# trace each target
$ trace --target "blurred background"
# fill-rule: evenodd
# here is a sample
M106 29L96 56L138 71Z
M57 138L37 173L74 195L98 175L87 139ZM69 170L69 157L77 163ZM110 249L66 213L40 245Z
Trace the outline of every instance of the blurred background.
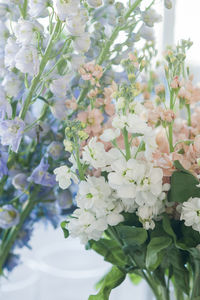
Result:
M38 223L31 242L32 250L26 249L19 250L24 263L13 271L9 279L1 279L0 284L0 298L8 300L83 300L87 300L89 295L96 292L95 285L109 269L110 265L104 261L100 256L91 251L87 251L80 245L78 240L64 239L61 229L46 228ZM163 16L163 22L155 25L157 45L160 57L167 45L173 45L181 39L186 39L190 38L194 43L188 54L187 60L198 83L200 76L200 36L198 31L200 27L200 19L199 15L200 7L200 1L194 0L173 0L173 10L164 10L163 5L163 1L160 0L156 6L157 11ZM144 282L134 287L128 278L123 284L112 292L111 300L131 300L135 299L142 300L153 300L153 296Z

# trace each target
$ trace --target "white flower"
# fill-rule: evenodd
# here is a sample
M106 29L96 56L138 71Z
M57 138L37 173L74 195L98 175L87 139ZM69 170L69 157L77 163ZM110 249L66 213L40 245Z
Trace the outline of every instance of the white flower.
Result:
M137 204L140 205L148 204L149 206L154 205L158 198L162 193L162 180L163 174L161 168L154 168L152 164L142 161L131 159L127 161L123 158L115 161L111 164L111 168L114 172L109 173L108 178L110 186L117 191L118 197L122 199L127 198L134 199Z
M40 17L47 16L48 14L47 6L48 4L48 0L30 0L28 1L29 9L29 14L33 17Z
M109 197L110 197L111 193L111 189L108 184L105 180L104 177L97 177L99 178L88 176L87 181L82 181L79 185L79 190L78 195L76 200L78 205L80 208L91 209L95 212L98 216L103 215L106 208L106 202Z
M18 76L13 73L7 73L2 82L2 86L3 86L5 91L7 95L7 96L11 97L15 97L19 94L21 85L21 81Z
M50 107L52 113L54 117L60 120L65 120L67 116L67 112L66 101L65 99L62 99L54 101L53 105L51 106Z
M86 25L84 21L86 21L82 18L81 14L77 14L79 15L72 16L67 19L66 25L67 29L71 35L75 36L79 36L83 34L85 31L85 27Z
M115 130L111 129L106 129L100 137L101 140L105 142L109 142L114 140L118 137L120 136L120 130L118 129Z
M88 177L86 181L81 181L79 187L79 191L76 200L79 209L76 210L72 216L68 225L69 233L74 237L79 237L83 243L87 243L89 239L99 240L104 232L108 227L108 225L113 226L117 225L124 220L123 216L120 214L123 210L123 206L121 202L116 198L112 196L112 191L108 184L103 177L95 178L97 177Z
M200 232L200 198L194 197L196 198L191 198L193 197L189 198L187 202L183 202L183 206L182 207L180 220L184 220L186 226L192 226L193 229Z
M37 40L37 35L36 31L41 32L43 31L43 28L41 24L36 21L34 21L34 22L22 19L19 19L19 20L14 29L14 32L17 39L17 42L23 44L21 45L25 45L36 44Z
M4 63L5 61L5 66L11 69L15 67L15 58L16 54L19 50L19 46L17 45L16 40L10 37L7 41L7 43L5 47L5 56Z
M76 175L75 174L71 172L70 168L69 168L66 166L63 166L59 167L54 170L54 174L56 175L56 181L58 181L60 188L65 189L67 189L71 184L71 180L72 180L76 183L78 183L78 179Z
M146 11L142 13L142 16L143 20L147 26L152 27L153 27L154 23L158 23L162 21L162 16L157 13L156 10L152 9L150 9L146 10Z
M140 32L140 36L148 41L153 41L155 40L154 31L151 27L149 27L144 24L143 25L141 28L139 34Z
M78 69L83 65L85 61L85 57L83 55L79 54L73 54L71 55L71 59L70 61L71 67L73 70L77 70Z
M87 0L87 2L89 5L90 6L94 8L100 7L103 3L103 1L101 0Z
M104 148L104 146L101 142L97 142L97 138L95 137L93 137L89 142L83 149L83 154L82 152L83 160L95 168L102 168L106 166L107 165L107 161L106 152Z
M37 75L39 71L39 59L37 51L37 49L32 46L23 46L18 52L16 55L15 59L16 61L16 68L17 68L23 73L27 73L33 76L33 75Z
M50 85L50 90L53 94L57 96L57 97L64 98L66 97L66 93L69 86L69 82L71 77L69 74L64 75L66 76L61 76L58 78L52 81Z
M123 115L117 115L113 118L112 125L114 128L123 129L126 125L127 117Z
M96 240L96 241L100 239L104 231L108 228L108 224L107 223L106 218L99 218L97 219L93 213L89 211L87 211L83 209L76 209L71 218L67 227L72 237L78 237L80 238L82 243L85 244L91 239Z
M145 121L141 119L142 118L135 114L128 114L126 118L126 128L128 132L133 133L144 134L148 132L149 132L150 128Z
M56 0L56 11L58 16L61 21L65 21L65 20L68 16L75 15L77 14L78 10L78 6L80 2L80 0Z
M74 41L73 42L74 48L76 51L84 53L88 51L90 47L91 42L90 39L90 34L88 32L84 32L81 36L76 37Z

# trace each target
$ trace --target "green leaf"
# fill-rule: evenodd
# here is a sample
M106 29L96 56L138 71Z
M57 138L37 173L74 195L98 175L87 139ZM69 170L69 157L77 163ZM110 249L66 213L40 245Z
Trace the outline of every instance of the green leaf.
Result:
M166 250L166 255L173 269L173 274L176 286L181 290L185 292L183 293L189 294L189 273L186 267L185 268L185 263L184 254L185 252L178 249L174 247L172 247L172 248L167 251Z
M109 297L112 290L113 289L121 284L125 279L126 278L126 274L114 266L104 279L102 286L100 290L97 295L91 295L88 300L109 300Z
M193 228L191 227L185 226L182 222L181 227L181 229L182 237L180 241L182 243L188 248L196 247L199 243L200 245L200 233L197 231L193 230Z
M185 170L180 163L181 162L175 161L174 163L176 167L178 170L173 173L171 177L171 188L168 194L168 200L174 202L181 202L181 203L186 201L191 197L200 197L200 190L197 186L199 183L198 179L192 175L189 171Z
M98 240L100 241L89 241L90 247L99 254L103 256L105 261L107 261L117 266L125 268L125 267L127 263L127 257L119 246L115 240L103 239Z
M158 267L162 260L164 252L162 251L170 245L172 241L171 238L166 236L167 237L156 237L152 238L150 242L147 247L146 260L146 264L147 268L151 270L155 270Z
M167 215L165 215L163 216L162 225L163 223L163 228L168 235L172 237L175 243L176 243L176 239L177 239L176 235L173 230L169 219Z
M62 221L60 225L63 231L65 239L66 238L70 237L69 236L69 232L67 228L66 230L66 225L70 222L66 221Z
M130 246L141 245L147 240L147 232L145 229L141 228L124 225L123 225L119 224L121 225L116 226L117 231L120 237L126 245L126 246Z

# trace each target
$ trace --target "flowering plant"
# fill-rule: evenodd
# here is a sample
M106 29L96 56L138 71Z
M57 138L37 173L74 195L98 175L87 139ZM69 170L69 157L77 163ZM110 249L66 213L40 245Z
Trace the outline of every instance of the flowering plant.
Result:
M111 0L4 0L0 0L0 144L0 274L5 274L6 269L10 270L20 261L14 250L18 247L29 246L30 235L37 220L50 220L56 227L59 215L68 212L72 204L72 197L74 193L74 186L70 189L61 192L56 185L55 178L59 176L61 188L67 188L72 179L76 184L77 180L76 168L68 173L68 166L72 163L68 161L69 155L64 152L63 139L67 119L72 119L76 116L88 125L84 132L81 127L78 133L84 141L87 133L95 135L100 133L103 119L102 112L95 107L95 99L99 93L100 81L104 81L103 98L99 96L99 105L110 117L114 112L114 106L112 102L112 95L116 88L116 84L112 82L114 77L119 83L124 72L115 73L114 69L125 56L133 49L134 45L140 38L153 39L153 24L160 21L160 17L152 7L153 1L149 1L148 6L140 7L142 0L130 1L125 4ZM61 160L67 162L67 166L52 173ZM64 147L69 150L71 146L70 141L65 141ZM124 34L124 40L116 41L120 33ZM71 132L77 137L76 125ZM170 7L170 1L165 1L166 6ZM90 90L90 97L86 97ZM65 175L63 181L62 171Z
M157 63L158 71L163 68L164 72L160 79L152 69L152 58L155 54L153 45L149 44L140 51L131 52L121 63L127 75L123 83L113 83L105 88L102 78L103 71L98 64L86 64L81 67L80 74L84 80L89 80L91 87L84 96L90 103L86 111L79 111L76 118L68 122L65 131L66 137L64 141L66 151L71 152L71 166L62 164L53 171L61 188L68 188L72 181L79 184L76 198L77 208L67 220L61 224L66 236L79 237L87 249L93 249L114 266L100 283L100 289L97 295L92 295L88 299L108 299L112 289L122 283L128 273L133 280L138 276L146 280L158 300L171 299L170 289L174 287L176 299L200 299L199 281L200 277L200 163L199 109L200 93L199 87L194 85L189 70L185 65L186 52L191 46L192 42L183 40L175 49L169 47L165 54L164 67Z

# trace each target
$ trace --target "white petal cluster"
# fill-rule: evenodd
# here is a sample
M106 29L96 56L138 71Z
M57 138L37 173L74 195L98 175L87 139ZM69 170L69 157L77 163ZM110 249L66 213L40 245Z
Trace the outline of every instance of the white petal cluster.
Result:
M49 1L47 0L29 0L28 3L29 8L29 12L30 16L35 17L44 17L48 15L47 6Z
M69 74L64 75L66 76L61 76L51 82L50 87L50 91L56 96L62 99L66 97L66 93L69 86L70 76Z
M43 28L40 23L36 21L32 21L21 19L20 18L14 27L14 31L15 37L9 37L5 46L5 53L4 62L6 67L10 70L15 67L21 71L22 73L26 73L32 76L38 75L39 69L39 57L37 47L36 48L37 42L38 34L42 34Z
M43 30L42 26L36 21L28 21L30 20L19 19L19 20L14 29L15 37L16 35L17 42L23 45L36 44L37 40L37 32L42 32Z
M10 37L7 41L7 43L5 47L5 60L4 58L5 66L11 69L15 67L15 58L16 54L19 50L19 45L17 44L15 39Z
M147 26L152 27L154 26L154 23L158 23L162 21L162 16L157 13L156 10L153 9L149 9L142 13L142 16L143 20Z
M191 198L186 202L184 202L181 211L181 217L180 219L185 221L185 225L188 226L192 226L193 229L200 232L200 198L194 197L196 198Z
M16 68L17 68L23 73L27 73L31 75L32 76L37 75L39 71L39 59L37 49L33 46L23 46L17 53L15 57Z
M60 20L65 21L66 18L72 15L76 15L78 11L78 6L80 2L80 0L56 0L56 10L57 14L60 19Z
M162 194L162 180L163 174L161 168L154 168L153 165L149 162L142 161L131 158L130 160L126 161L124 157L111 164L111 168L113 172L109 172L108 178L110 186L117 191L118 197L122 199L125 198L130 198L134 200L138 205L146 205L151 206L155 204L157 200Z
M109 142L114 140L120 136L120 132L119 128L115 129L117 130L109 129L104 130L103 134L100 136L101 140L105 142Z
M6 93L8 97L13 97L18 95L20 90L21 85L21 81L18 76L13 73L9 72L10 73L6 74L2 82L2 86L3 86Z
M123 211L123 207L121 203L118 199L114 198L112 194L112 190L108 184L103 177L95 178L97 177L88 177L86 181L82 181L79 186L79 191L76 200L79 208L75 211L69 223L68 228L72 237L80 237L82 242L83 243L87 243L91 239L97 240L100 239L103 233L109 226L107 225L114 226L123 221L123 217L120 213Z
M66 189L71 185L72 181L72 180L76 183L78 183L78 179L76 175L75 174L71 172L70 168L69 168L65 165L60 167L59 167L54 170L54 174L56 175L56 181L58 181L60 188L65 189Z
M96 169L105 167L107 164L107 159L106 152L104 148L104 146L101 142L97 142L97 138L95 137L91 139L87 146L84 147L83 152L83 161L90 165Z

